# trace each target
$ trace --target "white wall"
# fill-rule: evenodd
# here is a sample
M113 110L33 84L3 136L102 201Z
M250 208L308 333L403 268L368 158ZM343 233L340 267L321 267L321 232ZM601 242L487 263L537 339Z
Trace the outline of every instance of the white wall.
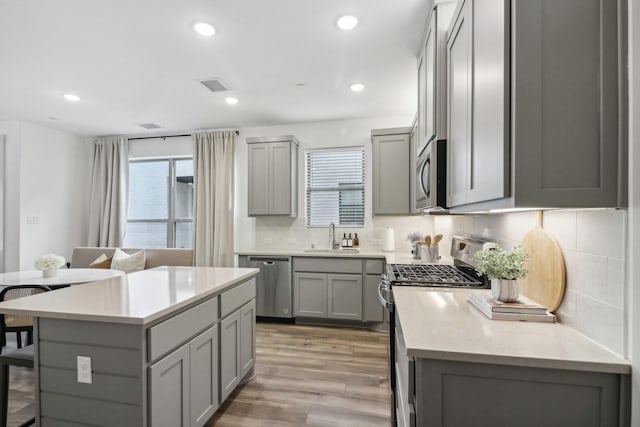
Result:
M7 133L6 153L5 246L5 271L13 271L21 269L32 269L36 258L51 252L70 258L73 247L86 244L88 193L90 182L91 146L80 137L27 122L0 123L0 133ZM27 217L38 223L27 223Z
M361 146L365 147L365 228L337 228L336 233L340 235L345 232L358 233L361 249L380 249L383 231L388 227L393 227L395 232L395 246L397 250L410 250L410 244L404 239L410 231L431 232L431 221L424 217L371 217L372 207L371 201L372 189L371 167L372 161L370 135L372 129L411 126L412 117L384 117L380 118L320 122L279 126L257 127L240 129L240 134L236 141L235 160L235 250L244 250L256 248L309 248L313 243L318 247L328 247L328 228L307 228L305 216L305 150L326 147ZM294 135L300 142L298 154L298 215L296 219L277 217L248 218L247 213L248 175L247 166L248 159L246 137L290 135ZM388 171L388 173L405 172L407 171Z
M640 50L640 8L637 1L629 1L629 65L628 74L630 78L629 85L629 215L629 243L628 248L629 260L627 269L628 279L627 305L629 309L628 317L630 346L629 357L632 362L632 426L640 426L640 293L638 282L640 278L640 171L636 165L640 165L640 151L637 144L640 133L640 72Z
M627 356L627 343L625 313L629 306L625 296L625 245L627 238L627 210L604 209L600 210L567 210L545 211L543 215L543 228L555 238L562 250L566 268L567 287L563 301L556 314L561 322L570 326L622 356ZM450 245L450 236L454 233L465 233L482 235L496 239L504 248L510 248L520 243L526 233L537 224L537 212L520 212L514 213L444 217L434 217L434 230L446 235L446 245Z
M3 257L5 271L14 271L19 269L20 230L19 225L20 188L21 184L20 179L20 127L18 122L0 122L0 133L6 135L5 148L5 173L4 190L5 194L4 207L4 246Z

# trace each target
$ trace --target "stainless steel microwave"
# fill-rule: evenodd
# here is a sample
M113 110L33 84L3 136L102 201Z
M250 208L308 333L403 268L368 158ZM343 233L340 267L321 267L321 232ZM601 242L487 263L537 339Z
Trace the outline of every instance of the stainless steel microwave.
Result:
M416 208L420 210L435 209L442 209L446 208L446 140L430 140L418 156L416 167Z

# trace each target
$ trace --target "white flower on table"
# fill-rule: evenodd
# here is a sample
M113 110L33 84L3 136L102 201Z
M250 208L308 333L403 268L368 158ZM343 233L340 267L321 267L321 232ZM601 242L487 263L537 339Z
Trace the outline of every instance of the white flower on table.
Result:
M35 261L35 268L39 270L46 270L55 269L59 268L64 265L66 261L64 257L57 255L53 254L48 254L43 256Z

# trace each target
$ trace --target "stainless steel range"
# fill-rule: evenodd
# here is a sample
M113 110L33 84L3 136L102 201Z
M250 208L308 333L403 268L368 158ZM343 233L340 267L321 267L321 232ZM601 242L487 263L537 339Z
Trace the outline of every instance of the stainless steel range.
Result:
M454 265L436 264L387 264L386 271L379 286L379 295L381 303L385 306L392 301L391 288L397 286L450 287L489 288L489 281L485 278L478 275L475 270L475 253L488 246L495 246L495 242L485 239L467 236L453 236L450 253Z
M387 279L392 285L415 286L454 287L483 287L485 284L483 279L478 277L474 272L467 270L467 273L459 267L450 265L430 264L419 265L417 264L389 264L387 267Z
M493 242L485 239L465 236L453 236L450 253L453 260L453 265L437 264L387 264L386 273L382 278L378 288L379 300L388 312L389 324L389 380L391 392L392 418L392 426L397 425L396 414L396 351L395 334L396 316L394 308L392 290L393 286L410 286L448 288L490 288L489 282L485 277L481 277L476 273L474 257L475 253L489 246L496 246Z

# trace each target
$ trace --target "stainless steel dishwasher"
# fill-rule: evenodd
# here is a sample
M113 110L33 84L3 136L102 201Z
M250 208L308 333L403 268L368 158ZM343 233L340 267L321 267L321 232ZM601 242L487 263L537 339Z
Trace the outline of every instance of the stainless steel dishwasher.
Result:
M245 267L258 268L260 271L256 278L256 315L260 317L285 318L292 318L292 282L291 257L281 256L241 256L239 259L239 267Z

